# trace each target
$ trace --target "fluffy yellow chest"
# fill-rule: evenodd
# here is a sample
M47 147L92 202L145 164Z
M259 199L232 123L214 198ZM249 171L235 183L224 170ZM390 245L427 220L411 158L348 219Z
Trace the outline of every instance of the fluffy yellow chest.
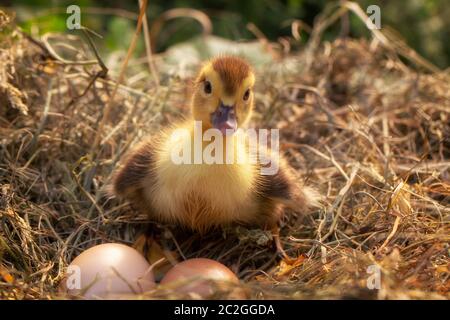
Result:
M152 186L148 186L151 190L148 195L160 218L170 221L176 220L191 225L194 229L236 221L245 221L255 210L253 202L255 183L257 178L255 165L251 163L245 144L237 141L233 145L233 150L236 160L231 163L213 163L209 164L203 159L194 163L194 153L209 147L203 143L200 149L195 150L192 131L187 130L175 139L171 139L171 133L167 134L161 141L155 168L156 183ZM176 163L173 156L177 149L191 144L190 155L192 161L187 163ZM224 153L230 152L225 146Z

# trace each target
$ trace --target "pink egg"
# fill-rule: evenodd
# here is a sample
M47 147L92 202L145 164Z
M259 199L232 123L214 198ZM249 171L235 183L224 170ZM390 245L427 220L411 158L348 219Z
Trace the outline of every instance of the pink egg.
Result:
M222 264L213 260L204 258L197 258L193 259L190 259L177 264L171 269L167 273L161 281L161 285L166 285L173 286L175 291L183 294L192 293L196 294L203 298L205 298L212 295L217 287L217 285L224 284L238 284L239 280L235 274L228 268ZM243 298L241 294L240 294L239 298Z
M138 251L126 245L110 243L95 246L83 252L73 260L71 264L68 266L67 273L62 285L66 292L72 295L80 295L88 299L92 299L97 297L104 298L117 298L130 296L130 294L140 294L153 288L155 284L153 274L147 261Z

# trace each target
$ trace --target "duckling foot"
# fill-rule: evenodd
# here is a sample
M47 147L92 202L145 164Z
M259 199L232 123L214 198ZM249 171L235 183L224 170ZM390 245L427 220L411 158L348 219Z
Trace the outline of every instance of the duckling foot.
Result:
M281 243L280 236L280 231L279 227L273 227L271 231L272 231L272 234L277 253L280 254L284 261L285 259L286 263L290 264L296 260L292 258L286 253Z
M135 249L145 257L147 257L148 250L151 245L153 241L153 238L150 236L144 233L140 235L139 235L137 239L134 242L132 246Z
M152 267L153 273L156 281L160 281L163 277L168 271L178 260L178 256L177 252L166 249L162 245L157 237L150 233L143 233L134 241L133 248L134 248L143 255Z

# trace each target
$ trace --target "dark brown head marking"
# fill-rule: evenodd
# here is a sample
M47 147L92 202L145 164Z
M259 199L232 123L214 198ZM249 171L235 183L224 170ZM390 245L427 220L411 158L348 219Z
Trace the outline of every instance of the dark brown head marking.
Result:
M212 63L213 69L218 73L222 80L224 85L225 92L230 95L236 92L237 89L244 79L250 74L251 70L250 66L246 61L241 58L234 56L225 56L223 57L219 57L214 59Z

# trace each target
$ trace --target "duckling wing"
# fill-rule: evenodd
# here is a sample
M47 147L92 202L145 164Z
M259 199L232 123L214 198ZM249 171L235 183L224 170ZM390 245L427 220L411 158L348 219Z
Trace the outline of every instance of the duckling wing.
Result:
M136 149L133 150L125 161L123 166L116 173L113 180L113 188L116 195L131 202L136 204L140 207L147 202L144 194L145 186L154 184L156 180L155 169L155 164L156 152L154 144L149 139L139 145Z
M288 164L281 162L278 171L272 175L260 175L258 193L263 199L268 199L286 206L297 212L304 212L310 208L319 206L320 196L316 190L304 184L302 180Z

